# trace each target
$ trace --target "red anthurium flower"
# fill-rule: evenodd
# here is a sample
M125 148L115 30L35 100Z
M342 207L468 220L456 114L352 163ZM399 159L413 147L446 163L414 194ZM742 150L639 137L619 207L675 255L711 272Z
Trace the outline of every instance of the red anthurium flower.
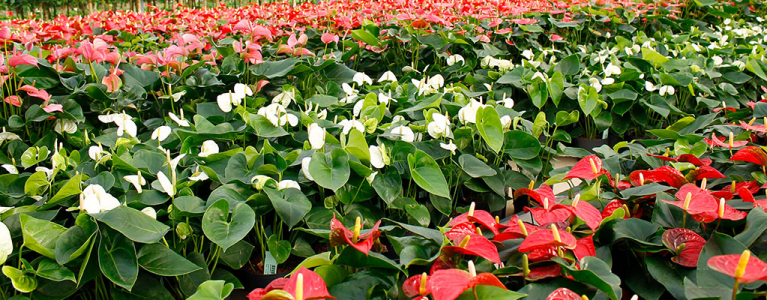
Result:
M717 137L714 132L712 134L712 139L704 138L705 143L713 148L715 146L723 147L733 149L731 148L736 148L744 146L749 142L747 141L735 141L731 132L729 142L726 137L722 136Z
M505 225L500 224L491 214L486 211L482 210L474 210L475 204L473 201L468 212L460 215L449 222L449 226L454 226L462 223L471 222L480 224L484 228L488 229L496 235L499 233L499 229L505 228Z
M557 257L559 254L556 247L552 246L553 247L542 248L533 250L526 254L530 262L549 261L554 257Z
M630 173L629 179L634 186L640 186L647 183L654 182L663 182L673 187L678 188L687 183L687 180L681 172L670 166L663 166L653 170L640 170Z
M551 224L550 229L542 229L534 232L527 236L517 249L521 252L528 252L537 249L561 246L567 249L573 249L576 247L577 241L573 235L566 231L558 229L555 225Z
M603 209L601 214L603 219L608 217L612 215L615 211L622 208L627 203L623 200L617 199L610 201ZM624 217L624 219L630 218L630 217L627 213Z
M767 207L767 198L765 199L756 200L752 192L748 189L744 187L743 187L738 190L739 197L740 196L743 200L743 202L749 202L753 203L754 207L754 208L759 207L763 207L763 208Z
M276 284L272 283L265 289L257 289L253 291L247 296L249 300L258 300L263 298L274 299L282 299L279 291L288 292L295 300L314 299L318 300L325 299L336 299L329 294L323 279L316 273L302 266L288 278L275 280ZM274 298L269 294L274 294Z
M708 267L719 272L723 273L735 278L736 284L741 283L747 284L753 282L767 279L767 264L758 258L755 257L751 257L751 252L748 250L744 250L743 254L721 255L715 256L710 258L707 263Z
M339 41L339 36L335 34L327 33L323 33L321 37L321 41L325 44L328 44L332 42L338 43Z
M707 213L716 213L718 207L718 203L707 191L692 184L687 184L678 191L675 196L680 201L666 201L670 204L677 206L681 208L693 216L697 221L701 221Z
M675 255L671 260L680 265L688 267L696 267L698 262L699 256L702 249L706 242L706 240L693 231L685 228L674 228L665 231L662 236L662 240L664 245L672 251Z
M469 222L459 223L460 224L450 225L453 227L449 231L445 233L445 236L452 241L458 241L457 244L462 240L464 236L472 234L476 234L477 232L476 228L473 223Z
M731 161L743 161L750 162L764 166L767 166L767 154L761 147L755 146L750 146L739 150L732 156Z
M330 228L331 231L329 239L331 246L349 245L362 252L367 255L377 241L380 235L378 228L381 222L380 220L369 230L365 234L360 234L363 225L359 217L357 218L353 230L347 229L340 221L336 219L335 214L331 221Z
M728 110L726 111L736 112L737 110L735 108L731 107L718 107L713 109L714 112L718 112L722 110Z
M586 222L586 225L593 230L596 230L599 226L603 218L600 211L595 207L589 203L585 201L580 201L580 194L577 194L571 205L574 209L573 208L573 213L579 218Z
M520 220L518 215L514 215L509 221L505 230L499 234L494 237L494 241L500 242L511 239L524 238L530 233L539 230L538 226L537 226L523 222Z
M469 272L458 269L439 270L429 277L428 288L431 292L434 300L451 300L455 299L465 291L473 288L479 285L489 285L504 289L506 288L494 274L486 273L476 274L473 262L469 260Z
M483 236L475 233L463 234L456 233L449 236L456 246L446 246L442 248L442 252L447 255L451 256L456 253L467 255L472 255L484 258L494 263L498 264L502 264L497 248L490 240Z
M760 188L755 179L754 181L732 182L732 184L723 188L723 189L719 191L714 191L710 194L717 199L722 198L729 201L734 197L734 194L738 192L741 188L745 188L753 194L758 192Z
M19 107L21 106L21 101L19 97L14 95L10 96L9 96L4 99L5 103L7 103L14 106Z
M691 163L696 166L709 165L712 163L712 160L708 158L700 159L694 155L690 154L682 154L675 158L670 157L662 155L657 155L649 154L649 156L655 157L661 159L665 161L682 162L687 162Z
M593 235L588 236L584 237L577 240L575 249L572 250L576 258L580 261L585 257L592 256L596 256L595 247L593 240Z
M416 275L412 276L406 280L403 284L403 292L407 298L412 298L415 300L428 300L427 296L432 293L428 284L429 276L425 272L420 275Z
M549 185L543 184L538 188L533 190L532 187L534 183L531 181L529 188L523 188L519 189L514 192L514 197L515 199L520 197L526 195L534 200L544 207L549 207L553 205L555 200L555 195L552 188Z
M692 181L701 180L705 178L713 179L720 178L725 178L727 177L714 168L707 165L703 165L696 169L691 171L685 176L688 181Z
M535 267L531 268L525 279L531 281L535 281L547 278L551 278L558 277L561 273L561 267L557 263L552 265L548 265L539 267Z
M541 225L545 225L553 223L560 223L567 222L574 213L575 209L571 206L567 205L555 205L549 208L533 207L534 208L525 207L524 210L526 212L530 212L533 218L537 223Z
M551 41L560 41L565 39L559 35L555 34L552 34L550 38Z
M581 296L574 292L568 289L563 287L564 288L559 288L553 291L546 299L547 300L584 300Z
M587 180L591 180L596 178L602 175L606 175L610 178L609 172L602 167L602 162L597 155L590 155L585 157L575 164L565 177L565 180L573 178L577 178Z

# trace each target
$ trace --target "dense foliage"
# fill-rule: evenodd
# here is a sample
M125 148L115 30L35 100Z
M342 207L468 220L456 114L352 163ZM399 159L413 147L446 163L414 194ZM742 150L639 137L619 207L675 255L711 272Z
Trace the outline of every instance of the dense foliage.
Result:
M767 215L761 195L767 180L767 154L763 147L767 125L767 69L764 6L759 2L636 3L628 1L566 2L523 2L459 1L351 1L194 9L100 12L84 17L60 17L48 22L21 19L0 22L0 128L0 263L0 294L17 299L97 298L222 299L243 286L244 274L275 268L291 274L250 292L249 299L430 299L583 299L623 299L635 294L644 299L753 298L765 295ZM554 168L553 161L566 156L580 159L574 167ZM568 184L570 188L555 196L553 184ZM602 138L603 146L582 148L587 142ZM505 210L518 213L504 220Z

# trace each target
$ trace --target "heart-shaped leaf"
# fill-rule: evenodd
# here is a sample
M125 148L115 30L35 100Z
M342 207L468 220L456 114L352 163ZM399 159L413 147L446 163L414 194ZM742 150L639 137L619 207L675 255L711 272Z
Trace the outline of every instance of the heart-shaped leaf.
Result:
M229 210L229 204L224 198L217 201L206 210L202 220L202 228L206 237L221 247L224 252L230 247L245 237L252 229L255 224L255 213L252 208L243 202L235 206L230 217Z

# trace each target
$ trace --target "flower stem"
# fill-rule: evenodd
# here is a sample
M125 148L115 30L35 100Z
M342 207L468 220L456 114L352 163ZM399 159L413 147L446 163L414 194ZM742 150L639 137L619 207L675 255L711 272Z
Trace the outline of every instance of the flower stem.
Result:
M738 292L739 284L739 280L736 279L734 285L731 299L733 300L737 300L736 299Z

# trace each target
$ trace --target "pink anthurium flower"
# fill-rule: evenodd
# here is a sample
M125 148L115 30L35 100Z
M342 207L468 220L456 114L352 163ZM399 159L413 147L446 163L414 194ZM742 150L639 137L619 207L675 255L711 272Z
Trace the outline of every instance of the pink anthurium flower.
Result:
M8 66L12 67L16 67L20 65L29 65L34 66L39 68L37 58L31 55L27 54L22 54L24 55L15 55L10 57L7 62Z

